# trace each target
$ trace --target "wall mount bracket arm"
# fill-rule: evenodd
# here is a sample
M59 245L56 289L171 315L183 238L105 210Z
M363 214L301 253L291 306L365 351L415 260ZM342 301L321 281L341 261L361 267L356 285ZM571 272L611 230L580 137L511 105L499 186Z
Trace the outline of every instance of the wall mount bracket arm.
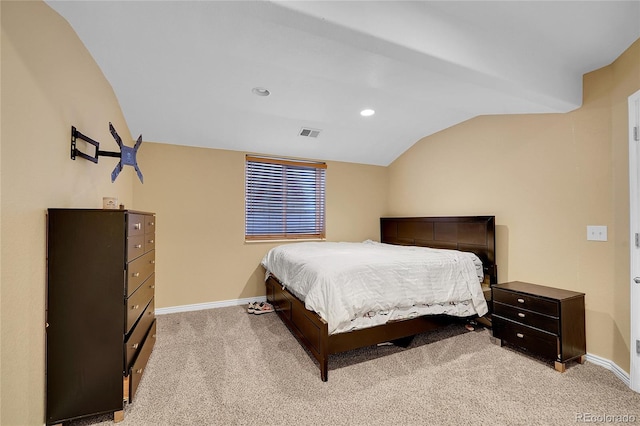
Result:
M143 176L138 166L136 157L138 149L142 143L142 136L140 135L133 148L124 145L120 137L111 123L109 123L109 130L116 142L120 148L120 152L101 151L99 148L100 143L85 135L80 132L73 125L71 131L71 159L75 160L77 156L97 164L100 156L104 156L120 158L120 160L111 174L111 181L114 182L119 174L122 170L124 165L133 166L141 182L143 183ZM82 140L95 147L95 155L90 155L81 151L77 147L77 139Z

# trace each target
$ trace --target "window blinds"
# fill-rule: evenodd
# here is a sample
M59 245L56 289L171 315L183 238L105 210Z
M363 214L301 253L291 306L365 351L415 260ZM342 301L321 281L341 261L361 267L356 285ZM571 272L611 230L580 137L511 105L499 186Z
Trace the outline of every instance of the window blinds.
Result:
M246 160L245 207L245 240L295 239L325 238L325 179L326 163L319 163L251 156L247 155Z

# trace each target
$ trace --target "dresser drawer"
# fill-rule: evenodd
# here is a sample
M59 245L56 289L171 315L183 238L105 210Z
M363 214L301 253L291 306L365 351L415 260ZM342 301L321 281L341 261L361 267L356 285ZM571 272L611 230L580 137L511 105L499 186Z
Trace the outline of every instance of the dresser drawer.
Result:
M155 320L155 300L156 299L152 298L145 310L143 314L140 318L138 323L135 327L141 326L146 329L148 329L150 324Z
M126 284L127 288L127 296L134 292L154 271L155 263L155 250L147 253L131 262L127 266L127 280Z
M156 323L154 320L153 323L135 360L133 365L129 371L130 380L129 381L129 401L131 403L141 380L148 361L156 341Z
M145 235L136 235L128 237L127 242L127 261L129 262L145 253L147 251L149 251L145 249Z
M156 222L156 218L157 217L148 215L144 217L144 233L147 234L151 234L155 233Z
M155 249L155 234L145 234L144 239L144 251L147 252Z
M556 335L544 332L528 326L510 321L494 315L492 319L493 333L494 337L528 350L539 355L550 358L558 359L560 351L558 339Z
M152 275L127 299L127 304L125 314L125 324L126 322L125 334L128 334L132 327L136 322L151 300L154 296L155 276Z
M519 293L501 289L494 287L492 296L494 302L499 302L547 315L555 317L559 316L558 304L556 301L548 300L528 294Z
M145 233L145 215L141 214L128 213L127 236L142 235Z
M145 338L149 330L150 325L153 323L154 317L147 313L154 310L153 304L149 304L144 311L145 313L141 320L132 331L125 343L125 370L127 370L141 349Z
M560 334L559 322L558 318L556 318L544 315L514 306L508 305L498 302L494 302L493 305L494 315L498 315L511 320L517 322L543 330L555 334Z

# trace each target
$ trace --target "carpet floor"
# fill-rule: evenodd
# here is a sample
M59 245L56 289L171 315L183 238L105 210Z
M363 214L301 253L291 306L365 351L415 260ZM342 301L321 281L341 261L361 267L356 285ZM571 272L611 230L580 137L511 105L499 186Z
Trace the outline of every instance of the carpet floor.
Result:
M550 363L492 343L490 331L481 327L469 332L460 323L417 336L409 347L374 346L335 355L329 359L329 382L321 382L317 363L298 343L276 314L253 315L239 306L163 315L157 317L157 342L133 402L125 407L125 419L120 425L487 425L560 425L582 423L640 423L640 394L632 391L609 370L590 363L569 363L566 373L558 373ZM67 423L73 425L112 425L112 416L102 415Z

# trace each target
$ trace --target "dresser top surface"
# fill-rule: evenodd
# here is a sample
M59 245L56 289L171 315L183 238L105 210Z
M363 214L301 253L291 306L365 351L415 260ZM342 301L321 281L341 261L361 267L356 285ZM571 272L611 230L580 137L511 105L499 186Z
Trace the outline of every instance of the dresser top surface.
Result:
M556 300L563 300L578 297L583 297L584 293L550 287L518 281L503 283L492 286L495 289L502 289L522 293L530 294Z
M98 209L86 208L49 208L47 209L49 212L54 211L59 211L82 212L94 212L117 213L140 214L147 215L151 215L155 216L155 213L151 212L142 211L127 209L104 209L96 208Z

